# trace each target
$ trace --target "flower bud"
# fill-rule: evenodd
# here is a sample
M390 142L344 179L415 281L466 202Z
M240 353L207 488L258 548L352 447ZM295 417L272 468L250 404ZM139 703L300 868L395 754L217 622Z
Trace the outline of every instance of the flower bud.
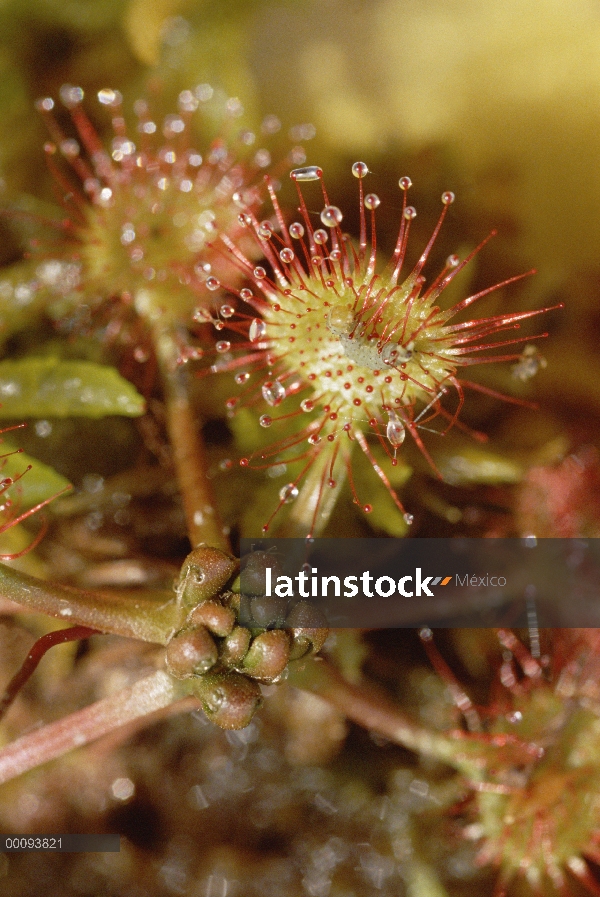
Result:
M273 582L283 572L278 561L276 556L271 552L255 551L247 557L241 572L241 591L244 595L257 596L265 595L266 591L265 570L269 567L272 571Z
M188 555L182 567L180 575L175 587L179 604L183 609L188 611L197 605L217 595L231 578L237 567L237 561L228 555L216 548L208 546L199 546Z
M190 627L194 627L202 625L215 635L222 637L228 636L231 632L236 622L236 616L234 611L231 607L227 607L218 601L214 600L207 600L193 609L188 617L187 623Z
M287 666L290 650L290 637L288 633L282 630L272 630L261 633L254 639L243 661L243 668L252 678L270 681L277 678Z
M184 630L176 634L167 645L166 654L166 666L169 673L179 679L183 679L204 674L215 664L218 658L218 649L207 629L203 625L193 629Z
M251 634L248 628L240 626L236 626L231 633L224 641L221 653L221 663L227 666L234 667L238 666L242 661L249 649L251 638Z
M305 601L300 601L293 607L286 620L286 628L291 629L292 643L290 654L290 660L298 659L309 652L316 653L321 649L329 634L326 617L310 603Z
M209 719L217 725L225 729L241 729L248 725L261 702L261 694L258 684L245 676L235 672L209 674L198 679L193 684L193 692L201 699L204 711Z
M269 597L263 595L255 597L250 601L252 620L257 627L264 628L282 626L284 622L288 604L286 600L275 596Z

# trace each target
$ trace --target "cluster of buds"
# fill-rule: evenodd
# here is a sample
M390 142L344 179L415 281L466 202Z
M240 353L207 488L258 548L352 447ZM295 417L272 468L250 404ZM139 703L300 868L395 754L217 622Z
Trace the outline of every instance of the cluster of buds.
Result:
M237 570L237 562L218 550L203 546L194 550L185 561L176 585L177 605L181 613L186 614L184 624L170 638L166 647L166 669L177 679L189 680L190 690L200 698L207 716L221 728L238 729L248 725L261 700L260 684L268 684L281 680L290 662L320 651L329 633L318 612L304 601L289 608L274 607L271 600L264 595L264 573L259 570L261 560L258 553L250 560L256 568L244 570L245 595L224 588Z

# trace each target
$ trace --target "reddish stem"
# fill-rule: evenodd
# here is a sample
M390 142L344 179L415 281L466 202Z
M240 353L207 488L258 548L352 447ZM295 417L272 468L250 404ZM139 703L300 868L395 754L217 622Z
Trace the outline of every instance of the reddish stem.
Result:
M165 393L167 430L172 449L176 473L183 502L189 538L193 549L203 543L220 549L226 553L231 554L231 547L216 509L216 504L207 474L207 461L198 426L198 420L190 404L187 382L187 373L183 367L178 365L178 351L176 341L167 333L161 333L155 336L155 343Z
M189 699L180 683L162 671L158 671L116 694L95 703L62 719L44 726L19 738L5 746L0 755L0 784L10 780L23 773L67 753L74 748L84 745L139 718L146 717L184 698L182 706L189 707Z
M21 667L8 684L3 695L0 699L0 720L4 716L19 692L31 676L47 651L53 646L71 641L84 639L98 632L98 630L83 626L75 626L51 632L39 638L34 644L30 650Z

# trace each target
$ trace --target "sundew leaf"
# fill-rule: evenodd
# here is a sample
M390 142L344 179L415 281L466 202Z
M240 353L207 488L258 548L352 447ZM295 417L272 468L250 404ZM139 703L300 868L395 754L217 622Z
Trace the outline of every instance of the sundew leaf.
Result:
M122 377L114 368L87 361L63 361L54 357L0 361L0 419L11 419L78 416L92 418L100 418L110 415L136 417L144 414L145 402L132 385Z
M12 479L16 482L4 492L3 498L10 498L14 506L19 512L27 510L42 502L65 489L70 485L69 481L51 467L22 451L3 439L0 445L0 480Z
M520 482L523 476L523 464L484 446L463 444L458 447L454 441L449 440L444 447L436 452L434 456L436 464L443 477L445 482L455 486L474 485L497 485L512 484Z

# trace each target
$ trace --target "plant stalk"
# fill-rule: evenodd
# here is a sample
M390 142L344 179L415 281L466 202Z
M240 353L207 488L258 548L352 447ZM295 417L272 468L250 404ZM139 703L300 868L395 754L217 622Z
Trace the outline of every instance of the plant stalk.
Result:
M292 685L316 693L344 713L346 717L368 730L374 731L409 750L438 760L469 773L474 773L467 761L459 756L456 743L449 735L424 728L405 715L402 710L373 689L348 682L328 661L318 658L307 662L302 668L291 670L288 682Z
M189 699L181 684L162 671L154 673L115 695L103 699L58 721L46 725L13 741L4 747L0 753L0 784L67 753L73 749L89 743L112 731L164 708L182 699L188 703Z
M187 371L185 366L177 364L179 353L177 345L171 333L155 332L155 343L164 390L166 406L166 423L173 454L176 473L183 502L189 538L193 549L202 543L216 547L231 555L231 546L218 515L212 489L206 473L207 461L196 417L191 406L187 384Z

